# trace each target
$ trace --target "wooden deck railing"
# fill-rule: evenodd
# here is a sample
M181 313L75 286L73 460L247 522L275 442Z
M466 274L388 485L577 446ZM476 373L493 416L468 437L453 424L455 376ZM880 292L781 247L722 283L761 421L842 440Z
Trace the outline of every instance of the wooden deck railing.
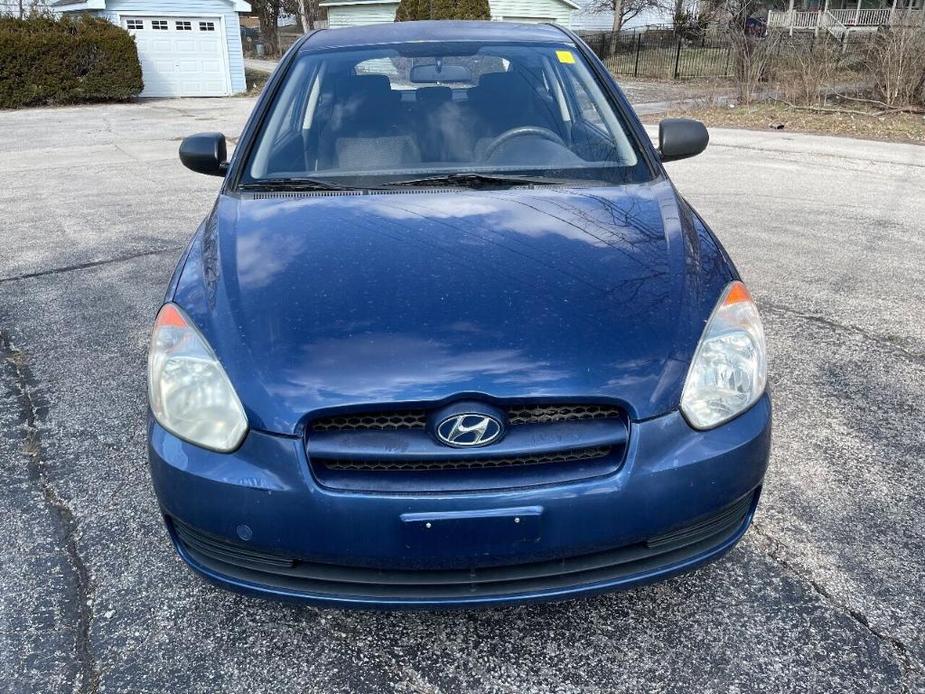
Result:
M832 19L847 27L897 25L917 25L922 23L923 10L893 10L887 8L883 9L832 9L828 11ZM813 29L826 26L827 22L822 11L790 11L770 10L767 24L772 27L800 30Z
M855 9L842 9L830 10L835 17L844 24L848 26L876 26L885 25L890 23L890 17L891 11L888 7L887 9L862 9L859 11Z
M820 12L816 11L787 11L769 10L768 25L772 27L776 27L800 29L815 29L819 21Z

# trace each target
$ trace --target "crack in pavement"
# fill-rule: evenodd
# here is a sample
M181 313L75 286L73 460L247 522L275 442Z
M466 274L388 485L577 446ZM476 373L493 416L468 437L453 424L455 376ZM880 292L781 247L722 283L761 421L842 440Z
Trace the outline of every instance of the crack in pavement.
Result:
M882 643L888 646L894 654L901 672L901 693L911 694L910 676L913 672L921 674L925 669L912 654L908 646L898 637L886 633L873 625L865 614L859 610L838 599L834 593L810 576L806 575L790 561L784 557L784 543L774 537L757 522L752 523L751 532L763 540L766 545L766 555L772 560L794 576L801 582L806 584L826 603L842 612Z
M843 324L822 315L807 313L779 304L761 299L757 302L761 312L775 313L783 315L791 316L829 328L849 332L876 343L892 351L898 352L908 359L918 364L925 365L925 353L913 351L890 337L870 332L859 327Z
M7 277L0 277L0 284L47 276L93 268L101 266L169 252L183 251L186 246L174 246L147 251L143 251L102 260L94 261L67 266Z
M833 592L811 577L806 575L791 562L783 557L785 544L774 537L758 523L753 523L751 530L767 544L767 556L807 585L827 603L840 610L881 642L889 646L894 653L902 674L901 691L905 693L911 692L910 675L914 673L922 674L925 668L914 656L907 645L898 637L886 633L874 626L863 612L850 606L837 598ZM761 310L810 322L834 330L848 332L898 353L917 364L925 364L925 354L911 350L888 337L867 331L860 327L842 324L834 320L818 314L805 313L783 305L759 300L759 306Z
M30 480L39 488L49 512L58 524L68 560L74 572L75 605L76 617L74 648L79 667L71 691L83 693L98 691L99 676L90 648L89 638L93 615L90 597L91 592L89 572L77 549L78 525L74 514L65 500L52 485L43 460L40 426L44 413L34 392L36 382L31 372L26 355L14 345L7 335L0 331L0 359L8 364L12 371L15 391L20 411L20 423L26 433L22 449L28 461L27 467Z
M762 527L758 522L752 524L752 532L764 541L767 556L802 582L806 584L825 602L843 613L882 643L886 644L893 653L902 673L901 692L911 692L910 674L923 672L923 667L913 655L907 645L898 637L886 633L873 625L864 613L842 601L820 582L805 574L790 561L784 557L785 545ZM900 354L917 364L925 364L925 354L911 350L885 336L872 333L856 326L846 325L821 315L802 312L784 305L758 299L761 312L768 312L807 321L833 330L849 332Z

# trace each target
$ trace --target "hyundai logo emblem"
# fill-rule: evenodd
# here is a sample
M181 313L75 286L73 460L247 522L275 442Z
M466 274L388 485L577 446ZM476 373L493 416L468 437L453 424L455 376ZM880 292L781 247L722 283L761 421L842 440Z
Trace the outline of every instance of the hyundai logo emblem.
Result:
M450 416L442 420L436 427L436 435L441 442L447 445L455 447L468 447L485 446L497 440L503 433L502 423L493 417L477 413L463 413Z

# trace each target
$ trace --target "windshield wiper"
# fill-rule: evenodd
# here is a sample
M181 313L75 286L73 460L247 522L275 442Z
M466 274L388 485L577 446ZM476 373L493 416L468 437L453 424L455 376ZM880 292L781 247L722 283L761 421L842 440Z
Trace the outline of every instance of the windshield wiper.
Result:
M287 191L345 190L354 190L354 187L319 179L304 177L287 177L285 178L275 178L239 184L239 189L246 190Z
M524 185L550 185L563 182L558 179L497 174L471 173L470 172L435 175L414 179L400 180L387 183L381 187L414 186L420 187L437 186L456 186L478 188Z

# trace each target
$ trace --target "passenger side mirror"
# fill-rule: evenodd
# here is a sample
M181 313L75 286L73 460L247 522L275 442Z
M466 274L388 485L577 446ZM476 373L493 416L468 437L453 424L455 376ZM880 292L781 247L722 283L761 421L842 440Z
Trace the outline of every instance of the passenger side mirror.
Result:
M662 162L678 160L694 156L704 151L709 143L709 134L704 124L694 119L663 119L659 125L659 151Z
M226 142L224 134L212 132L195 134L184 138L180 145L179 152L180 159L184 166L196 172L209 175L224 176L228 168Z

